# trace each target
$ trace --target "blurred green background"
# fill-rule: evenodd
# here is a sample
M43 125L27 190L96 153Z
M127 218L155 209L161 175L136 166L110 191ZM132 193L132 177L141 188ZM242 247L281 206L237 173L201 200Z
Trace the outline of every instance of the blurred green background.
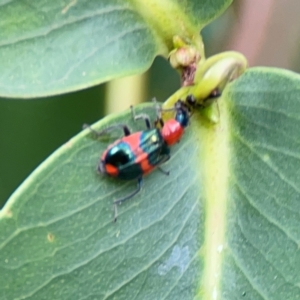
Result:
M154 97L161 101L163 101L179 88L180 83L178 75L163 58L158 57L154 62L150 70L144 75L116 81L85 90L61 96L30 100L0 99L0 152L1 156L0 165L0 206L4 205L8 198L23 180L46 158L56 149L80 131L83 123L93 123L107 114L115 110L114 103L118 103L117 108L122 109L138 102L149 101ZM235 50L244 54L249 61L249 65L274 66L298 71L300 67L298 49L299 51L300 24L298 25L298 13L300 9L300 2L296 0L291 0L287 2L283 0L245 0L243 1L235 1L225 14L205 28L202 33L206 47L206 55L209 56L227 50ZM123 102L123 107L118 104Z

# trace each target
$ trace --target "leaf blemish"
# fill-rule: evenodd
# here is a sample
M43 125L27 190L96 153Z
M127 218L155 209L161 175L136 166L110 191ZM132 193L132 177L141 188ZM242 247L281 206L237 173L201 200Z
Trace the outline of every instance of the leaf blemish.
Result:
M54 240L54 235L52 233L48 233L47 238L47 239L51 244Z
M5 216L9 218L12 218L13 215L11 210L7 209L8 210L3 210Z
M158 270L158 274L163 276L167 274L173 267L179 267L181 273L183 273L186 269L189 263L189 257L190 255L188 247L186 246L181 249L177 244L173 249L171 254L170 256L164 264L159 265Z

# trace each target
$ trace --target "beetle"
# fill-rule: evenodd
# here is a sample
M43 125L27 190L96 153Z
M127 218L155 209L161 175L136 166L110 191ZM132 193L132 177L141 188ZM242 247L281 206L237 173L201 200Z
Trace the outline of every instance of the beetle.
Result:
M140 119L144 120L146 126L146 130L131 133L127 125L121 124L115 124L99 132L95 131L89 126L85 124L84 128L88 128L99 137L109 131L119 128L123 130L124 136L108 146L102 154L97 168L98 172L108 176L124 180L137 180L137 186L136 190L120 199L114 201L115 213L114 222L117 218L116 205L120 204L136 195L141 189L144 176L148 174L157 168L166 175L170 173L165 171L159 166L170 159L170 147L179 141L189 123L190 115L190 111L183 101L179 100L175 103L174 108L163 110L156 105L157 118L152 128L149 116L143 113L136 115L133 107L131 105L131 113L135 121ZM161 116L161 111L175 111L175 117L164 122Z

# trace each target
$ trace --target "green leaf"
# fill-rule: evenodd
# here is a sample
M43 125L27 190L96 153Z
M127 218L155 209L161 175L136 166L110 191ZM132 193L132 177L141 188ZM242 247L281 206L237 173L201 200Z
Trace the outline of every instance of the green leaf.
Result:
M300 259L299 244L300 234L299 165L300 135L297 124L300 119L299 76L287 71L263 68L257 68L248 71L226 89L218 103L220 110L220 122L216 125L209 124L200 114L194 113L189 127L180 143L172 147L172 158L162 167L171 172L168 177L157 170L145 177L143 191L118 207L119 217L117 222L113 223L113 201L133 191L136 187L136 182L123 182L98 175L95 170L101 153L106 146L121 135L121 131L112 132L109 136L97 139L86 129L60 148L39 167L14 194L0 214L0 265L2 277L0 283L0 299L195 299L289 299L298 299ZM133 122L128 111L122 114L109 116L93 126L97 130L116 123L126 123L133 130L145 128L142 121ZM137 106L137 111L154 115L152 104Z
M110 143L121 135L122 131L112 133L110 137L97 141L89 131L85 130L63 146L39 167L14 194L2 212L0 224L0 259L1 273L6 273L0 282L0 290L7 299L27 298L32 299L65 299L69 298L108 299L129 299L133 298L144 299L151 294L151 299L162 299L167 293L172 300L178 292L184 299L189 299L195 294L199 280L193 281L201 274L200 258L196 255L203 241L198 229L203 222L202 210L197 200L203 187L199 183L197 168L189 171L190 165L198 155L198 146L194 147L195 133L189 129L183 142L174 147L172 159L163 167L171 172L171 177L155 171L145 179L143 190L140 194L119 207L118 221L113 224L113 201L133 191L136 187L136 182L124 182L102 177L95 172L100 154ZM142 121L133 123L129 111L121 115L108 117L96 124L94 128L99 129L115 123L127 123L134 130L146 128ZM140 106L138 111L154 115L153 105ZM178 282L190 288L180 291L181 287ZM190 163L183 163L188 155Z
M202 44L199 34L200 29L219 14L230 4L233 0L201 1L195 0L182 3L178 0L167 0L163 1L153 0L148 1L138 0L81 1L73 0L66 1L58 0L47 2L39 0L29 3L18 0L11 2L3 0L0 3L0 59L1 73L0 77L1 97L20 97L24 98L45 96L77 90L95 85L114 78L143 72L150 66L155 56L160 54L166 56L172 48L172 39L174 35L180 35L193 41L201 48Z
M277 69L256 68L248 72L233 84L227 91L225 97L228 101L229 118L228 116L229 174L226 201L227 210L226 217L226 244L224 245L221 292L224 299L242 299L242 295L251 300L262 299L299 299L300 291L299 285L300 279L300 253L299 249L300 235L300 159L300 133L299 129L300 115L300 96L299 89L300 77L294 73Z

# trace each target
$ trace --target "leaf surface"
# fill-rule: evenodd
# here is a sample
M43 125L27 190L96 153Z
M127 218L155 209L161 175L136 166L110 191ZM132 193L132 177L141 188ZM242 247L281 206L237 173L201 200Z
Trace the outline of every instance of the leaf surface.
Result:
M231 99L228 103L230 114L230 173L228 183L227 210L226 221L227 233L226 237L227 245L224 255L222 290L222 299L249 299L299 299L300 295L299 281L300 277L300 253L299 249L300 233L300 159L300 133L299 129L300 121L300 100L299 87L300 77L294 73L277 69L255 68L240 79L229 89L225 97Z
M1 68L0 81L0 96L5 97L15 97L28 98L52 95L82 89L119 77L144 72L150 65L158 54L166 56L172 47L172 39L174 35L178 35L195 40L202 45L201 39L198 34L203 26L218 15L230 4L232 0L218 0L213 2L205 0L182 1L168 0L164 1L152 0L148 1L138 0L81 1L73 0L54 0L50 2L39 0L30 3L19 0L13 1L1 0L0 5L0 64Z
M97 175L96 169L100 154L108 145L122 134L122 130L114 132L107 138L97 141L87 129L67 143L49 158L28 178L14 195L2 213L0 234L1 242L1 265L6 279L0 283L0 288L8 299L28 298L33 299L51 298L56 299L80 298L113 299L127 299L133 297L159 299L168 295L173 299L179 281L190 286L190 281L200 272L199 259L196 255L200 244L201 234L198 239L193 238L202 219L198 199L202 188L198 183L197 170L189 171L191 160L197 156L197 147L190 147L194 136L193 131L189 130L184 141L174 148L172 159L163 167L173 175L167 176L157 171L146 177L142 192L119 207L118 221L113 224L113 201L133 191L136 187L136 182L122 182ZM145 128L143 122L132 122L129 111L122 115L109 117L98 123L95 127L99 129L112 123L127 123L134 131ZM192 289L180 292L183 298L189 297L195 293L198 284L195 280ZM153 104L147 107L141 106L140 111L148 112L154 116ZM182 164L186 160L188 154L190 164Z
M45 161L23 184L15 193L1 212L0 223L0 272L5 275L0 282L0 299L226 299L277 300L299 298L299 277L300 261L299 242L300 232L299 159L300 135L297 124L300 118L299 76L287 71L263 68L256 68L246 72L242 77L226 88L220 102L220 123L212 126L199 114L194 114L181 142L172 148L171 159L162 167L171 173L168 177L156 170L145 178L142 192L118 207L119 217L117 222L113 223L113 201L133 191L136 187L136 182L123 182L98 175L95 171L101 152L122 133L118 130L105 137L95 139L89 131L85 130L64 145ZM93 126L98 130L114 123L126 123L134 131L145 128L142 121L133 122L129 112L108 117ZM154 116L153 104L137 106L137 112L144 112Z

